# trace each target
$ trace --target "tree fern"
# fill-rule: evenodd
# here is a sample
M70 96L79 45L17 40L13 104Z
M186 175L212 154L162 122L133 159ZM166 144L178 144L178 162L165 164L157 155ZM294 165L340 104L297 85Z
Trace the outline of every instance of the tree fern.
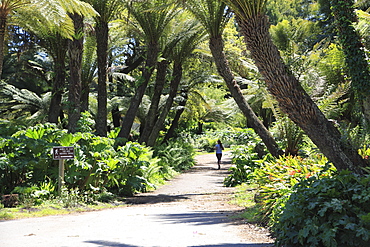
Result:
M42 121L46 117L50 99L50 93L43 94L42 96L37 95L37 94L26 89L20 89L8 84L2 82L0 84L1 88L0 95L0 111L4 112L6 115L13 116L13 118L24 118L32 121L33 122L38 122Z

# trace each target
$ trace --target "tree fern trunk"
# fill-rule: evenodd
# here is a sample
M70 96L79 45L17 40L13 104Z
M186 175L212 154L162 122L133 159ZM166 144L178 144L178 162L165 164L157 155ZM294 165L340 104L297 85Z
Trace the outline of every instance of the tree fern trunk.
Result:
M145 120L145 125L140 137L140 143L145 142L146 144L148 140L156 120L159 114L158 112L159 104L163 89L166 82L166 77L168 65L168 62L169 61L165 60L158 63L157 68L156 82L154 87L154 91L151 102L149 110L147 116Z
M48 122L53 123L58 123L58 118L61 114L62 108L61 101L62 103L62 96L64 92L65 88L66 74L66 66L65 62L67 51L67 40L62 38L61 36L57 36L52 45L54 64L55 77L54 77L52 93L50 105L48 113Z
M171 80L170 87L170 91L164 107L158 119L153 126L147 143L150 146L154 146L157 138L161 129L162 129L167 116L173 104L174 99L177 93L178 88L181 81L182 76L183 72L182 68L182 64L175 61L174 63L173 74L173 79Z
M145 92L147 86L149 82L156 64L157 60L158 52L159 48L157 43L150 43L148 46L147 58L145 66L143 69L142 78L139 87L138 87L134 96L131 100L130 105L127 111L123 120L122 126L118 136L119 137L128 139L131 130L136 114Z
M183 98L184 99L180 102L179 103L178 108L180 108L176 111L175 116L172 121L171 125L164 138L163 143L167 142L169 140L174 137L175 130L177 129L180 118L182 114L185 110L185 108L188 98L188 89L185 89L181 91L181 94Z
M258 118L248 103L245 99L241 91L239 86L236 82L232 73L228 65L228 62L223 51L223 41L221 36L215 37L210 37L210 48L216 64L219 73L223 78L229 90L235 101L246 118L249 124L261 138L264 143L269 151L273 156L277 157L283 154L283 150L280 150L275 140L271 134L263 124Z
M1 79L3 68L4 57L5 41L5 35L7 20L7 15L5 16L0 16L0 79Z
M96 29L97 47L97 56L98 78L98 110L96 118L96 130L99 136L107 136L107 81L106 83L107 77L107 68L108 46L108 31L109 33L108 23L103 21L97 21Z
M348 67L348 72L352 81L352 87L356 93L358 99L362 100L362 109L366 122L370 124L370 74L369 67L365 52L365 49L360 36L356 31L353 25L354 22L357 22L357 17L353 6L355 1L351 0L332 0L331 3L333 16L334 14L336 28L338 29L338 39L342 45L345 56L346 63Z
M83 17L77 14L70 15L74 22L75 30L77 36L73 40L69 41L69 59L70 77L68 103L68 114L69 112L68 121L68 131L72 133L76 132L77 127L77 123L80 118L81 114L81 93L82 89L81 80L82 67L83 45L84 40L83 35Z
M338 170L348 169L358 173L363 173L361 167L366 166L366 162L358 155L357 150L352 150L348 143L343 141L340 133L331 122L329 122L313 101L301 86L298 81L287 68L283 63L278 50L272 41L269 32L269 24L266 15L258 15L244 20L238 19L241 32L244 36L247 47L250 51L251 55L264 79L269 91L277 100L282 111L303 130L329 160L336 166Z

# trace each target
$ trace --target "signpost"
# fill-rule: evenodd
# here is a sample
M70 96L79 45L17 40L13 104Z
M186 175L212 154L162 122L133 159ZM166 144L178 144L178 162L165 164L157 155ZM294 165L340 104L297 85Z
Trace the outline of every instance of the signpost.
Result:
M67 159L74 159L74 147L69 147L59 146L55 146L57 147L53 147L52 151L53 159L55 160L59 160L59 167L58 186L58 191L59 195L61 194L61 190L64 183L64 160Z

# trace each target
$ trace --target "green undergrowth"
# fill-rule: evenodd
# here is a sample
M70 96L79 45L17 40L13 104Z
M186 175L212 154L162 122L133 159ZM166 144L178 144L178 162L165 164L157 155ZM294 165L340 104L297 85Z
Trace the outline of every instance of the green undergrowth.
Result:
M248 184L241 184L236 187L236 190L230 202L232 204L237 205L244 208L243 212L237 215L236 217L240 218L244 218L247 222L253 223L257 223L258 224L261 220L261 219L258 213L259 213L258 205L255 202L254 198L257 191L257 187L256 185Z

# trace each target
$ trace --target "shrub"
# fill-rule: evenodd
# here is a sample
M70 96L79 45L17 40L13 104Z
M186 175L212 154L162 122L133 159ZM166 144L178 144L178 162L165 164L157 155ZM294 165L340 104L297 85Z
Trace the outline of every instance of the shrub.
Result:
M270 157L269 159L265 159L260 167L255 170L253 176L254 181L259 187L258 192L256 195L256 202L259 204L261 217L264 223L269 225L273 224L277 217L284 208L285 202L293 191L293 187L298 183L311 177L325 177L331 175L335 169L327 160L324 156L317 155L309 158L302 158L298 156L288 156L277 158Z
M258 167L260 167L260 162L257 162L258 158L257 154L255 153L252 145L241 145L237 146L232 146L231 149L232 158L232 162L235 166L230 167L229 171L232 173L224 179L224 184L228 187L233 187L245 183L251 182L253 175L253 171Z
M195 153L192 146L186 142L182 141L172 141L164 145L159 146L155 148L155 156L161 159L160 163L161 171L171 175L173 170L177 172L180 172L184 170L190 169L195 164L194 157Z
M286 202L285 207L278 220L272 227L276 240L277 246L312 246L336 247L370 246L370 176L361 177L346 171L332 177L325 177L320 179L313 177L303 180L294 187L294 192Z

